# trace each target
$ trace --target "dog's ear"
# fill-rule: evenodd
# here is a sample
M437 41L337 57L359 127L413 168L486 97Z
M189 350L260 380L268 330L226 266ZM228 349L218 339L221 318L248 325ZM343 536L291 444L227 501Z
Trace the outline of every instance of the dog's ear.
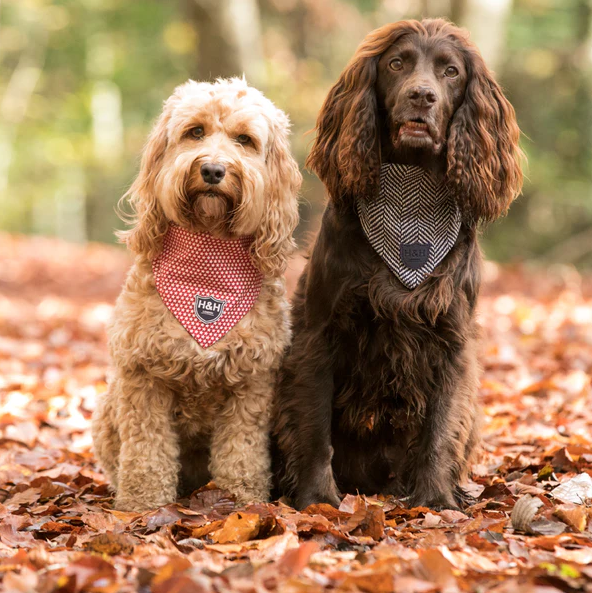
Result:
M156 178L161 169L162 162L167 146L167 125L170 119L170 114L165 105L165 109L153 127L146 144L142 156L139 174L128 191L121 199L118 205L119 214L122 219L133 226L128 230L117 233L118 238L127 245L135 254L143 256L150 260L157 256L162 248L162 240L168 228L168 224L157 196L155 185ZM126 203L132 208L132 214L125 212Z
M316 123L316 138L305 165L316 174L326 186L331 200L337 204L342 203L345 195L354 195L358 197L371 197L375 195L378 187L380 166L377 141L378 110L375 84L377 76L377 65L381 52L374 52L375 55L368 55L361 46L328 94L322 107Z
M475 46L468 50L468 64L469 76L464 101L453 118L448 139L448 160L447 183L460 206L466 219L470 222L490 222L505 214L510 204L521 192L523 177L521 167L523 154L519 146L520 132L513 107L505 97L500 87L487 67Z
M289 257L295 248L293 232L298 222L298 194L302 180L298 165L291 153L288 139L289 123L287 116L280 109L272 125L270 143L266 159L267 168L266 197L262 221L256 232L252 248L253 259L258 268L266 275L279 276L285 271Z

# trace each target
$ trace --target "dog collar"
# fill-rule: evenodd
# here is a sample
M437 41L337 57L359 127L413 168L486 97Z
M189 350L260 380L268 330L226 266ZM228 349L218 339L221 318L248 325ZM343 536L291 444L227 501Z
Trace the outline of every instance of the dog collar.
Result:
M193 338L204 348L211 346L235 326L253 306L260 292L262 281L262 275L252 262L249 251L254 237L247 236L232 240L217 239L207 233L194 233L171 224L164 238L162 253L153 261L152 266L156 288L165 305Z
M372 200L357 200L357 211L365 234L373 248L390 269L407 288L414 289L426 280L453 247L458 236L461 224L460 210L443 183L438 183L428 171L416 166L384 163L381 167L379 196Z

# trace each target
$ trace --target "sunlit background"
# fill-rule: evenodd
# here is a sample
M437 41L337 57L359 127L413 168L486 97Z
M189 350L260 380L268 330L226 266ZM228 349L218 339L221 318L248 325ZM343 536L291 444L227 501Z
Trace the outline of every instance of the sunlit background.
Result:
M133 178L144 139L165 98L186 78L205 80L242 73L290 115L294 125L293 148L302 165L311 142L310 130L326 93L366 33L377 26L406 17L445 16L470 29L517 111L529 164L525 192L508 217L487 231L484 243L488 257L504 261L525 260L572 263L583 267L592 266L592 0L95 0L0 0L0 229L18 233L54 235L73 241L113 241L113 229L121 226L112 209ZM305 176L299 238L302 245L307 230L315 230L323 204L323 187L311 176Z

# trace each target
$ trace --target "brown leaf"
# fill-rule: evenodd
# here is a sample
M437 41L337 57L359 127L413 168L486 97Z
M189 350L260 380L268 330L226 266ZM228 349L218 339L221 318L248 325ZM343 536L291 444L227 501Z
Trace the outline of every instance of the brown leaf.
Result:
M191 561L184 557L176 557L170 559L157 573L152 580L152 586L162 584L170 580L171 578L179 573L183 572L192 567Z
M18 532L13 521L7 521L5 518L0 525L0 541L11 548L29 547L34 544L35 541L32 534L28 532Z
M116 572L113 565L97 556L85 556L67 565L64 569L64 574L68 579L69 586L64 590L77 592L82 590L95 591L98 593L114 593L118 591L118 585L116 581Z
M81 520L91 529L98 532L112 531L116 525L120 523L114 515L110 514L95 512L86 513L81 516Z
M401 576L395 575L393 593L431 593L436 591L440 588L433 583L410 576Z
M440 516L445 523L457 523L463 521L468 521L469 517L464 513L459 511L449 509L445 509L440 512Z
M8 593L32 593L39 590L39 578L36 572L26 567L20 568L18 573L9 571L3 577L2 582L3 590Z
M416 576L435 583L441 587L444 591L458 591L452 565L443 555L441 551L437 549L431 549L423 552L420 556L419 561L416 565L418 574Z
M40 498L40 494L41 490L38 488L29 488L25 490L17 493L12 496L4 502L4 504L8 510L14 511L18 509L20 505L31 505L37 502Z
M203 526L194 528L191 533L191 537L200 539L213 532L218 530L222 528L224 521L220 520L218 521L214 521Z
M530 531L535 534L542 535L558 535L564 532L567 526L563 523L542 518L534 521L530 525Z
M349 575L345 578L341 586L343 590L363 591L369 593L393 593L396 589L394 575L392 571L380 570L375 571L371 570L364 571ZM409 589L405 589L405 593L409 593Z
M302 511L302 513L312 515L320 515L326 518L331 521L342 520L347 519L349 513L337 509L331 505L324 503L314 504L310 505Z
M208 486L193 494L190 500L190 509L208 515L213 512L221 517L229 515L235 509L235 497L226 491L215 488L209 488L213 484L209 484Z
M554 513L559 519L577 531L582 532L586 528L587 520L587 512L585 508L581 506L572 504L564 504L559 506L555 509Z
M100 554L104 554L112 556L120 554L131 554L134 549L134 543L128 535L116 533L103 533L94 537L87 542L84 547L88 550Z
M236 543L242 543L256 538L259 532L261 521L259 514L245 513L236 512L229 516L221 529L212 533L211 537L214 542L219 544Z
M470 546L479 550L496 550L499 546L495 543L493 543L484 537L481 533L477 533L473 532L466 536L466 543Z
M516 503L512 511L511 517L512 525L515 529L529 533L531 532L531 525L538 511L544 504L537 498L527 494L521 497Z
M206 590L200 585L194 581L187 575L176 575L151 587L152 593L206 593Z
M586 548L572 549L568 550L561 547L555 547L554 551L554 555L558 558L564 561L584 565L592 564L592 548L588 547Z
M566 447L563 447L556 452L553 457L551 462L553 467L555 471L565 472L574 471L576 467L575 461Z
M287 576L292 576L300 573L308 563L312 554L319 550L319 545L315 542L312 541L301 544L298 548L288 550L278 562L277 568L280 573Z
M442 522L442 517L439 515L433 514L428 512L425 516L422 523L423 526L428 528L430 527L434 527Z

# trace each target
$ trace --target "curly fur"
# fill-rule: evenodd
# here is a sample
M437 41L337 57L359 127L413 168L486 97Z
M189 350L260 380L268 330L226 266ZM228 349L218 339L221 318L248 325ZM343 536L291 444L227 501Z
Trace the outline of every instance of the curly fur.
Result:
M173 502L179 492L189 492L213 478L219 487L232 491L240 502L268 499L269 489L268 422L275 378L282 354L291 339L283 272L294 245L291 234L297 222L297 194L302 178L288 147L288 117L243 80L229 79L210 84L191 81L177 88L167 101L146 145L137 179L123 199L131 204L133 228L120 234L136 258L117 303L110 331L110 348L114 369L108 392L100 401L93 418L93 435L96 454L116 491L116 508L142 510ZM252 258L265 277L259 298L248 314L217 343L205 350L191 337L167 309L156 290L150 261L162 250L162 240L171 221L194 231L207 231L219 237L254 235ZM212 195L198 172L205 160L224 163L227 176ZM205 130L204 138L197 140L187 132L199 125ZM252 138L247 146L238 143L236 137L246 133Z
M300 508L319 502L339 504L338 491L410 495L411 504L454 508L464 500L460 484L465 479L478 442L479 418L477 400L479 369L476 350L480 331L474 315L480 282L481 255L478 243L478 225L501 216L519 192L522 180L518 128L513 110L465 32L442 20L392 23L368 34L328 95L317 121L317 136L307 163L326 185L329 200L320 231L296 292L293 309L294 339L281 370L274 422L280 454L277 468L282 488ZM358 199L372 200L378 189L380 163L384 161L424 165L449 186L464 214L462 227L455 246L427 281L411 292L403 286L373 250L363 232L354 206ZM401 118L419 115L429 122L432 140L429 147L400 143ZM434 106L412 106L410 88L433 84ZM388 60L397 55L420 57L401 73L392 73ZM459 77L448 81L438 69L445 60L455 61Z

